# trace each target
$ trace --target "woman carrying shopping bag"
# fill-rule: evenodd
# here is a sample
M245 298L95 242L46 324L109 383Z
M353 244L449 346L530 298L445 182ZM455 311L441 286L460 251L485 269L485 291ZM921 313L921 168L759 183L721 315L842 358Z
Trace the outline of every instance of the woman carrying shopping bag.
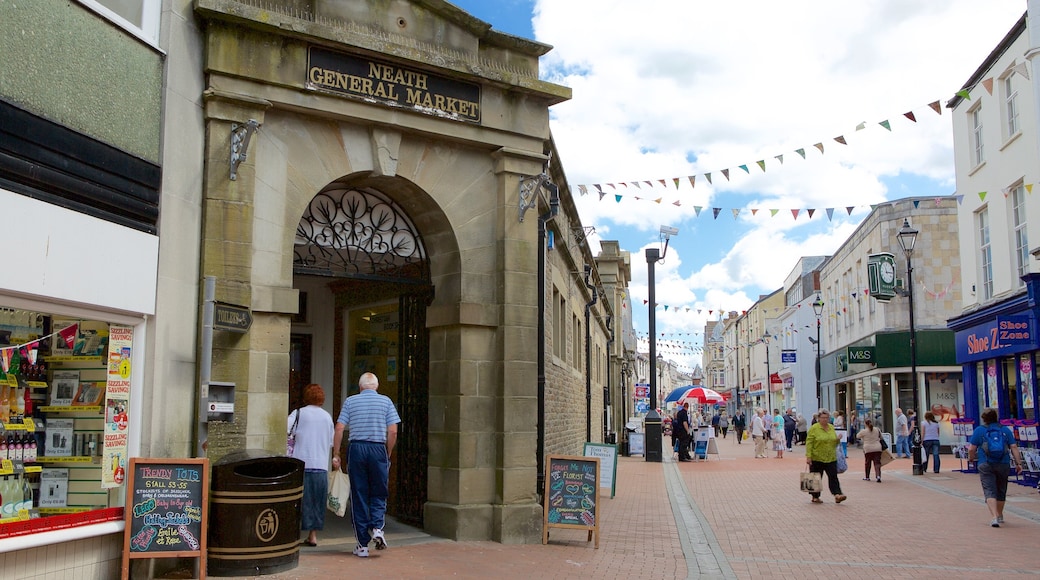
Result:
M308 546L317 546L317 531L322 530L324 525L329 483L328 472L334 432L334 426L330 414L322 408L326 396L321 386L317 384L310 384L303 390L303 406L289 415L288 424L290 431L295 433L295 442L290 456L304 461L304 486L301 504L301 529L309 531L307 538L303 543Z
M837 461L837 448L840 442L837 433L831 424L829 411L825 409L820 409L817 415L818 421L809 428L806 440L806 462L809 467L810 472L821 473L826 473L830 492L834 495L835 503L840 503L848 499L842 492L838 478ZM811 493L813 503L822 503L819 492Z

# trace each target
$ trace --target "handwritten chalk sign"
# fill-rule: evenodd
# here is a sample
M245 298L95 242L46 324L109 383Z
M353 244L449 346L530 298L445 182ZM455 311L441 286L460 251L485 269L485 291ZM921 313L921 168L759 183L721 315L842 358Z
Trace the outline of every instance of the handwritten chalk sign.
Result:
M147 558L199 558L199 577L205 579L209 476L208 459L169 459L131 458L127 483L127 492L122 570L122 579L129 579L130 559Z
M615 489L617 462L617 446L612 444L585 442L583 454L586 457L597 457L601 460L600 467L600 489L609 489L611 498L615 496Z
M548 544L549 527L588 530L588 542L595 536L595 549L599 548L599 520L597 514L597 506L600 470L600 458L594 457L560 456L551 455L546 457L546 472L544 498L543 544Z

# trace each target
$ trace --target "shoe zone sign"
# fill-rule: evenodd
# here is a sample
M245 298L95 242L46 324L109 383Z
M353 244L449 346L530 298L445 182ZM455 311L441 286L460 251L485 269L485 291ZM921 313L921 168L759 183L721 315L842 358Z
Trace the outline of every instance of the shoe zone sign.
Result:
M956 354L958 363L978 361L1037 349L1036 324L1032 316L1027 314L998 316L985 322L957 332L955 336Z

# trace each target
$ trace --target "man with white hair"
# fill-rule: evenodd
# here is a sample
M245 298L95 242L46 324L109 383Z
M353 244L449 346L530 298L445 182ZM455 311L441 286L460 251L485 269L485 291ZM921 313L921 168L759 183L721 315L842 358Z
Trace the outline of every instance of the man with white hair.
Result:
M368 543L374 540L377 551L388 547L383 531L388 494L390 458L397 439L398 425L401 420L390 398L377 393L379 382L373 373L364 373L359 380L360 392L345 399L335 427L333 468L340 469L340 447L344 430L349 426L348 471L351 487L351 505L352 521L357 542L352 554L361 557L368 557Z

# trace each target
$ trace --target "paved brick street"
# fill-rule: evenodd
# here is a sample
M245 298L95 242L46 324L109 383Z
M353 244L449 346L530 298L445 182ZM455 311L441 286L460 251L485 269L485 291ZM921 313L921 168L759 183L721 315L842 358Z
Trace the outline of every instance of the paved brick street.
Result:
M798 491L798 472L805 468L801 447L783 459L754 459L751 444L737 445L732 437L719 442L720 457L693 463L647 463L641 457L619 458L616 498L601 498L601 537L598 551L585 542L585 532L553 529L548 546L445 541L402 526L388 525L389 549L362 560L349 554L354 542L344 521L330 522L315 548L303 548L298 569L264 578L372 577L389 578L567 578L803 578L818 574L831 578L1023 578L1040 576L1040 557L1036 552L1040 535L1040 495L1036 490L1011 483L1004 527L991 529L977 474L957 473L958 460L943 455L943 473L913 477L909 459L898 460L883 469L883 482L862 481L862 453L850 448L850 470L840 478L848 501L838 506L825 491L823 505L810 504L808 495Z

